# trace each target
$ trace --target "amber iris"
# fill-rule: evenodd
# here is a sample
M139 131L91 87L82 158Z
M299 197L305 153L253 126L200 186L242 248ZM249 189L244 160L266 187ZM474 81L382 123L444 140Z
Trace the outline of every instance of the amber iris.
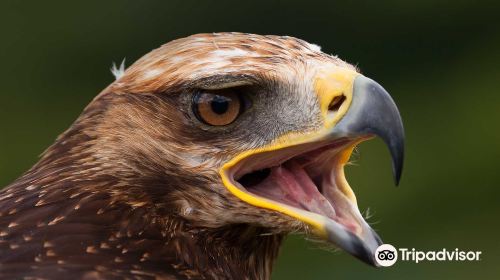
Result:
M231 90L219 90L217 91L203 91L195 94L193 100L193 109L194 113L199 120L206 124L214 126L222 126L230 124L235 121L241 112L242 104L241 100L237 93Z

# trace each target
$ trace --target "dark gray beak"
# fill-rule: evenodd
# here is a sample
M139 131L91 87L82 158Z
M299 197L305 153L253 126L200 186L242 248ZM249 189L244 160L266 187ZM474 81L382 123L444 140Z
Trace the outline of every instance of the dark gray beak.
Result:
M347 112L337 124L333 128L329 136L336 138L346 137L353 138L364 137L373 135L381 138L389 148L392 158L394 180L397 186L400 180L403 165L404 153L404 131L401 118L397 108L393 100L387 92L376 82L366 77L359 75L354 81L352 102ZM383 243L379 236L370 227L364 220L361 222L362 232L360 237L350 232L333 220L328 220L325 225L329 241L337 245L354 256L368 264L378 266L375 260L375 253L377 248Z
M360 136L375 135L379 137L385 142L389 149L392 159L393 174L395 183L397 186L400 180L403 166L404 154L404 130L401 118L398 110L392 98L383 87L376 82L364 76L360 75L354 80L353 97L351 105L346 114L332 130L332 134L336 137L355 137Z

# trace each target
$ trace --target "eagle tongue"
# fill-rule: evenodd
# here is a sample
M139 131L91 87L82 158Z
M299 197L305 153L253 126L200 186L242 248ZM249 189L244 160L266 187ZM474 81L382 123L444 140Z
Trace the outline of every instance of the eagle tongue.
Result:
M269 176L262 182L248 189L251 192L270 199L295 207L326 216L330 218L335 218L336 214L334 209L330 202L321 194L318 188L301 165L293 160L290 160L283 165L271 168Z
M300 186L305 194L304 199L301 204L306 203L303 207L307 210L326 216L333 219L336 215L333 205L322 195L318 188L304 168L298 163L292 160L288 162L287 161L286 165L290 170L296 180L295 182Z

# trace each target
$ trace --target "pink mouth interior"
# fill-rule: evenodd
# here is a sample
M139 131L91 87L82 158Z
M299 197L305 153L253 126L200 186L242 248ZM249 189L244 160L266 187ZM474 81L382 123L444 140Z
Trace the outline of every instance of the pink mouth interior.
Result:
M321 194L318 188L302 166L294 160L290 160L283 165L270 168L270 174L261 182L253 186L248 186L247 190L260 196L284 203L291 206L324 215L330 218L336 217L334 208L330 202Z
M252 159L253 165L251 169L258 171L246 172L241 176L236 176L237 182L249 192L256 195L297 208L322 215L336 221L354 233L359 233L360 229L359 212L356 205L345 195L339 186L343 181L343 165L341 166L338 157L339 152L346 148L352 142L344 139L335 143L308 151L294 156L272 157L263 155L259 158Z

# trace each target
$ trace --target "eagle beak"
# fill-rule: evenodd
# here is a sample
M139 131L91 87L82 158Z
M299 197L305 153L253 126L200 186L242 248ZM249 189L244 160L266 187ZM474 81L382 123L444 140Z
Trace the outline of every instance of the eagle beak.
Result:
M403 166L404 156L404 129L400 115L395 103L386 90L376 82L364 76L360 75L355 78L353 89L352 104L346 114L335 126L331 131L331 138L350 137L356 137L370 135L375 135L381 138L385 142L389 149L392 159L393 176L396 185L399 184Z
M334 127L331 131L329 137L334 139L341 138L353 138L371 135L375 135L379 137L385 142L389 149L392 159L393 178L397 186L400 180L403 166L404 152L404 130L401 118L398 110L393 100L384 88L374 81L359 74L355 79L353 88L352 101L350 108L345 115ZM369 226L363 219L361 222L361 235L356 235L351 232L344 230L340 224L330 220L326 220L325 227L329 241L339 246L348 252L365 262L372 265L376 265L374 254L377 247L383 243L378 235Z
M320 73L316 81L315 87L325 124L323 128L313 133L292 133L284 136L269 145L246 151L238 155L222 166L220 173L224 185L232 194L251 205L279 212L303 222L317 235L343 249L366 263L377 266L374 256L375 250L383 242L363 218L357 206L356 198L345 177L344 168L357 144L375 136L380 137L387 145L392 156L394 180L397 186L401 176L404 154L404 131L400 115L394 102L388 93L376 82L353 71L337 70Z

